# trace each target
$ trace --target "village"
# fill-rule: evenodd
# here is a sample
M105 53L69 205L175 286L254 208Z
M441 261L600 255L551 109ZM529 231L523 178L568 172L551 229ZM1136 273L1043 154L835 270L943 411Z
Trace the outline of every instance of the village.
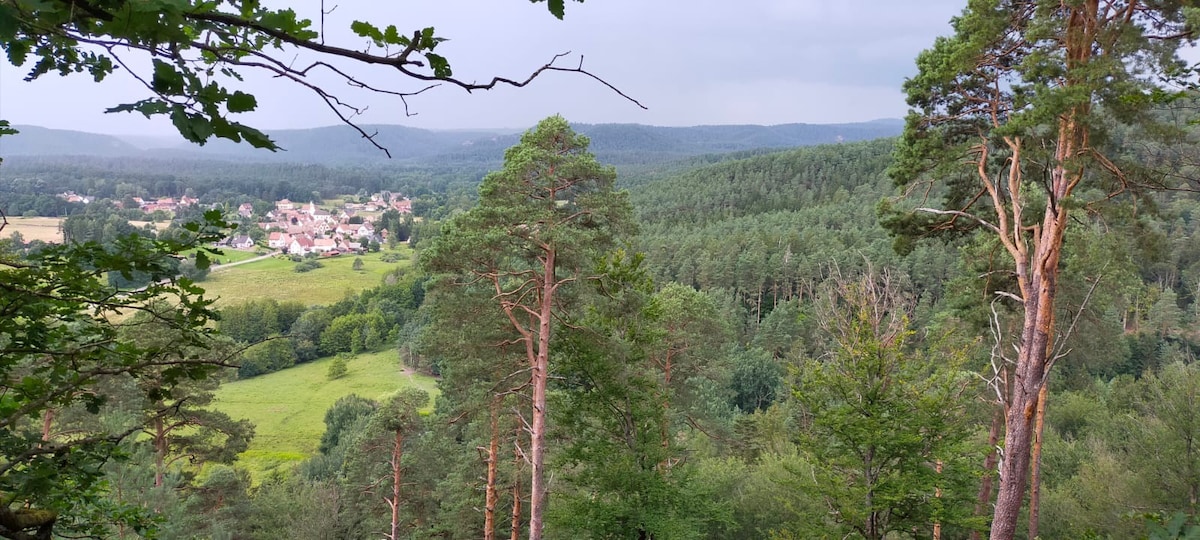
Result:
M333 212L319 207L316 202L296 203L287 199L276 201L273 209L260 216L255 216L254 205L248 202L240 204L236 211L238 218L254 221L265 234L238 234L224 239L215 247L248 250L264 247L291 255L304 255L334 256L344 253L363 253L374 243L380 246L387 241L390 231L376 227L375 220L382 212L393 210L402 215L412 215L412 202L408 197L385 191L373 194L364 202L346 202ZM198 198L183 196L178 198L132 198L140 210L148 214L159 212L173 213L181 208L199 204ZM87 204L93 202L91 198L68 191L58 195L67 201ZM255 241L255 237L265 236L265 246Z
M382 244L387 241L389 231L375 227L375 219L380 212L392 209L402 215L411 214L412 200L397 194L384 192L373 194L368 202L362 203L347 202L334 213L321 208L314 202L297 204L287 199L276 201L274 209L267 212L257 223L258 227L266 232L266 247L301 256L312 254L331 256L349 252L360 253L365 251L371 243ZM235 249L252 249L256 243L247 235L238 235L226 239L227 247ZM236 211L241 218L253 218L253 206L249 203L242 203Z

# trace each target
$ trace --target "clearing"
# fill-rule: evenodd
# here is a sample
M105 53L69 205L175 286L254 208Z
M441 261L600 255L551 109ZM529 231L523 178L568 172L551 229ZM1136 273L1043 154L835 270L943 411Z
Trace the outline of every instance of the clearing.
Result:
M332 356L249 379L225 383L218 390L214 407L236 419L247 419L255 423L255 436L248 450L239 457L238 466L248 469L257 482L276 469L286 471L303 460L315 454L324 430L324 414L338 398L352 394L371 399L379 400L405 387L415 386L436 395L436 383L433 377L402 372L396 350L361 354L349 360L347 376L328 381L327 372Z
M224 271L213 273L199 285L206 290L206 297L217 298L216 306L258 299L270 298L279 301L299 301L307 305L328 305L342 299L349 293L355 293L381 284L386 273L399 267L407 267L411 264L411 249L404 247L398 250L410 259L392 263L382 262L379 257L387 251L362 255L344 255L319 259L324 267L301 273L294 272L296 264L285 256L280 256L239 265ZM352 270L354 258L361 258L364 264L363 271Z

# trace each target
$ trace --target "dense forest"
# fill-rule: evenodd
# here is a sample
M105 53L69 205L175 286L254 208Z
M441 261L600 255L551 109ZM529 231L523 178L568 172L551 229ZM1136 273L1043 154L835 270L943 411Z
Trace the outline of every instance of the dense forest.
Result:
M994 322L1006 312L991 301L995 245L970 235L923 243L902 257L878 217L877 205L894 194L888 174L894 138L716 159L709 165L676 167L677 172L625 178L631 212L601 267L581 266L598 285L565 289L550 382L546 464L552 472L546 530L554 537L620 537L639 528L654 537L732 538L845 536L870 516L881 534L929 536L935 523L945 537L965 537L985 525L976 504L992 420L984 378L988 374ZM179 431L122 441L127 458L104 467L105 491L117 501L155 510L161 537L314 538L367 537L390 526L391 507L360 490L385 477L393 445L379 437L403 432L403 487L398 522L409 537L475 538L487 527L508 536L513 510L529 503L521 477L529 471L510 451L524 448L514 394L490 405L485 398L492 377L520 371L521 352L502 345L507 326L484 289L463 297L432 261L331 306L268 302L237 303L221 310L220 343L203 354L237 348L237 369L221 377L252 377L329 355L393 348L409 367L443 377L435 411L399 427L389 419L428 397L400 396L385 404L358 397L341 401L329 413L320 453L291 474L252 484L233 459L252 429L219 416L187 416L198 432ZM1072 322L1049 398L1041 491L1042 538L1137 537L1174 515L1189 516L1200 481L1188 472L1200 462L1186 444L1200 427L1186 419L1200 376L1192 367L1199 260L1195 237L1200 200L1186 192L1168 192L1116 207L1072 238L1064 260L1062 316ZM122 219L91 208L67 221L105 245L130 232ZM114 381L99 418L137 417L121 383ZM153 180L130 173L91 188L114 184L136 193L154 192ZM350 169L323 172L354 191L375 187ZM203 407L210 385L173 389L175 399ZM45 168L24 178L59 187L59 172ZM487 457L489 421L502 425L494 456ZM418 251L439 250L450 229L417 244ZM876 447L888 457L864 463L862 447ZM464 328L449 321L465 318L495 323ZM88 412L68 409L60 417L87 421ZM880 420L845 400L856 395ZM494 476L494 501L483 499ZM200 476L193 460L211 463ZM486 525L487 503L498 513ZM622 428L620 418L643 418ZM186 455L193 465L171 465Z
M904 90L910 110L902 129L895 123L667 128L630 125L575 125L553 115L522 134L437 132L356 125L359 110L316 88L345 126L268 134L228 117L257 108L257 98L238 89L238 68L256 68L305 85L303 73L263 51L284 44L332 59L387 65L409 79L483 91L497 85L456 79L432 27L409 34L357 20L350 29L385 52L332 47L291 9L181 2L141 11L114 3L0 2L0 41L14 65L39 56L31 75L87 71L98 82L117 67L103 52L80 52L80 43L138 48L155 56L150 98L113 110L170 117L181 136L208 149L147 152L100 137L32 128L0 170L0 233L11 216L62 217L63 243L0 238L0 536L14 540L65 538L466 538L789 539L814 538L1194 538L1200 535L1200 333L1200 206L1195 115L1200 70L1179 55L1197 40L1195 9L1180 1L969 2L948 36L920 54ZM379 282L328 303L206 296L218 240L251 229L263 241L253 217L280 200L365 203L381 191L412 197L377 216L388 237L359 236L359 255L384 249ZM327 364L326 381L342 380L360 355L387 356L390 372L431 382L377 395L345 394L325 410L316 450L263 471L244 466L260 426L228 413L219 391ZM196 197L196 204L149 215L133 208L137 197ZM308 155L300 164L274 153L257 163L237 163L235 143ZM320 257L293 255L267 261L296 276L323 268ZM38 148L71 140L99 149L88 156L47 155ZM583 68L542 67L590 77L633 104L641 104ZM396 145L397 163L366 159L386 144ZM347 72L331 69L351 87L379 92ZM548 0L549 12L562 19L565 1ZM165 229L129 221L170 220ZM211 82L217 67L232 80ZM17 131L0 119L0 136Z

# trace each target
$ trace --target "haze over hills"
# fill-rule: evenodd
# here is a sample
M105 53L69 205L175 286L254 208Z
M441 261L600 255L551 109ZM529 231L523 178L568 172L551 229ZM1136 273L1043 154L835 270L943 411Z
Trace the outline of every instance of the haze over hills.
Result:
M394 125L362 125L367 133L377 133L376 141L391 152L392 160L348 126L273 131L269 134L286 150L273 153L223 140L215 140L201 147L182 142L164 147L153 147L155 139L136 136L132 138L29 126L16 126L22 133L0 138L0 157L28 156L83 155L109 157L178 158L268 162L289 162L331 165L352 165L393 163L419 165L448 163L497 164L501 162L504 150L517 142L520 133L486 129L472 130L436 131ZM665 127L634 124L578 124L575 128L592 139L591 151L603 162L620 165L658 163L702 155L867 140L897 135L903 126L900 120L889 119L869 122L841 124L723 125L684 127Z
M0 137L0 157L32 155L89 155L107 157L137 155L142 151L136 146L114 136L76 131L52 129L26 125L12 126L20 131L17 135Z

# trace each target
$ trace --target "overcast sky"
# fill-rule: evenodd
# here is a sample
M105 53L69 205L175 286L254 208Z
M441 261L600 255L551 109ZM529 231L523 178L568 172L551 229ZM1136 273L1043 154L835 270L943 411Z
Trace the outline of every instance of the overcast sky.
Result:
M642 110L595 82L574 74L548 73L527 88L471 94L445 86L409 100L413 117L405 117L399 101L339 86L331 87L345 100L369 109L358 121L440 129L483 128L526 128L545 116L560 113L572 121L587 123L637 123L657 125L831 123L904 116L906 109L900 87L905 78L915 73L914 56L950 30L948 20L961 11L966 0L588 0L585 4L568 3L565 21L554 20L543 5L517 0L325 0L338 7L326 19L328 42L358 48L365 43L345 30L355 18L410 29L434 25L439 35L449 38L437 51L448 57L458 78L484 80L495 74L520 79L558 53L572 51L564 66L584 55L584 66L649 107ZM0 58L0 117L14 123L106 133L158 135L173 133L165 119L150 121L133 114L103 114L106 107L147 98L147 91L122 72L97 85L87 75L49 75L30 83L22 81L25 71ZM312 92L278 80L251 76L245 88L258 96L260 110L237 119L263 129L315 127L337 123L337 119ZM398 91L420 88L383 68L356 72L376 85ZM321 0L289 0L300 14L316 20Z

